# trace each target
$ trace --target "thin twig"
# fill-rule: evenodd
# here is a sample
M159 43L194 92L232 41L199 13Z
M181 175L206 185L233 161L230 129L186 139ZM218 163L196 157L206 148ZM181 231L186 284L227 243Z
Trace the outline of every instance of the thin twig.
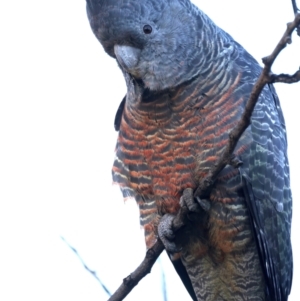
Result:
M296 1L297 0L292 0L292 3L294 14L297 14L299 11L300 13L300 11L297 6Z
M284 74L277 74L279 75L274 74L270 75L273 84L274 83L278 82L290 84L293 83L300 81L300 69L293 74L294 75Z
M201 180L199 185L194 194L194 197L206 195L211 188L219 174L227 164L231 164L236 159L232 154L239 139L245 130L250 124L251 116L259 96L265 85L269 83L278 82L295 82L300 80L298 71L293 75L286 75L284 74L276 75L271 72L271 68L278 55L286 46L286 45L291 43L291 34L300 24L300 13L297 13L293 22L287 24L287 28L283 36L274 50L271 55L263 59L264 67L258 79L253 88L240 120L234 129L230 132L228 142L224 151L216 163L205 178ZM122 284L119 288L108 301L122 301L146 274L150 273L152 267L156 260L164 249L163 245L159 238L158 238L154 246L147 251L146 256L142 263L134 272L124 279ZM173 220L172 227L175 232L181 228L185 223L189 210L183 205Z
M160 264L161 271L161 275L162 289L163 300L166 301L168 301L167 293L166 282L165 272L164 271L162 262L161 258L161 256L158 260Z
M61 236L61 238L67 245L76 255L84 267L98 282L106 293L110 296L112 295L105 285L102 282L97 275L96 271L91 270L86 264L82 258L79 254L77 250L67 242L65 238Z
M297 6L296 0L292 0L292 4L294 13L296 15L298 13L300 13L300 10ZM299 37L300 35L300 25L298 25L297 28L297 33Z

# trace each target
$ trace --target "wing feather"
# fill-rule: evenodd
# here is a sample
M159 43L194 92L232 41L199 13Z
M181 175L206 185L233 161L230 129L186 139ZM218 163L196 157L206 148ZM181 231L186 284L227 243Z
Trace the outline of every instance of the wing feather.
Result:
M284 120L280 106L279 100L272 85L266 86L253 113L252 118L251 131L253 140L250 151L249 160L249 166L243 166L241 170L245 197L251 218L253 231L255 237L267 287L266 293L269 300L276 301L287 301L291 287L293 266L292 257L292 252L290 239L292 207L292 201L290 188L289 169L287 154L287 141Z

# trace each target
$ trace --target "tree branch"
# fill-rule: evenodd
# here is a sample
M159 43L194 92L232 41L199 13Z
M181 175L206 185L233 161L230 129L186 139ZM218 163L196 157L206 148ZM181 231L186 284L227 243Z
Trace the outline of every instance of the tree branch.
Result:
M295 14L300 13L300 11L298 7L297 8L296 0L292 0L292 3L294 14L297 15ZM300 35L300 25L298 25L297 28L297 33L299 37Z
M284 74L280 74L278 75L274 74L270 75L272 83L274 83L278 82L290 84L293 83L300 81L300 69L293 74L294 75Z
M76 255L86 270L95 278L106 293L110 296L112 295L105 285L102 282L97 275L96 271L91 270L86 264L75 248L67 242L65 238L61 236L61 238L66 244Z
M145 257L143 261L135 271L125 278L124 277L123 282L121 285L117 290L108 300L109 301L118 301L123 300L138 283L143 278L149 273L151 272L152 267L156 261L157 259L164 249L162 242L158 239L154 246L148 250Z
M212 169L209 172L206 177L201 180L199 185L194 193L194 197L204 196L208 193L215 181L218 175L227 164L238 166L240 164L233 154L233 152L239 139L245 130L250 124L251 116L259 96L265 85L269 83L280 82L292 83L295 82L300 81L300 70L292 75L282 74L276 75L271 72L271 68L275 60L279 54L287 45L291 43L291 35L296 28L300 26L300 13L296 13L294 21L287 24L287 28L283 36L270 56L263 58L264 67L258 79L253 88L240 120L234 129L230 132L228 142L223 153ZM108 301L119 301L123 300L145 275L151 272L151 269L156 260L165 248L159 238L158 239L154 246L147 251L145 258L138 268L134 272L124 279L122 284L119 288ZM188 207L181 207L173 221L172 228L175 232L185 225L185 221L189 212Z

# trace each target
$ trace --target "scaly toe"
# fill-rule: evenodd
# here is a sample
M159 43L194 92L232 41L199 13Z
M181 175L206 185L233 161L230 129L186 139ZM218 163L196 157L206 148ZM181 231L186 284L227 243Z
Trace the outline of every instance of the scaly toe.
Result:
M165 214L161 219L159 224L158 227L158 235L164 245L165 249L169 252L171 253L175 253L180 252L180 249L178 248L173 240L175 239L175 235L172 229L172 224L174 217L173 215L169 214Z
M199 205L195 200L193 194L193 189L191 188L186 188L183 192L183 194L180 199L180 203L181 207L185 206L190 210L188 211L195 212L199 212L200 210Z

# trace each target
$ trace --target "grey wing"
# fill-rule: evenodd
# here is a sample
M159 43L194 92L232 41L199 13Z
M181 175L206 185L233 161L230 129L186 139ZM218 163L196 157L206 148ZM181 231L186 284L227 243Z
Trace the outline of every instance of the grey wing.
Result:
M273 86L271 85L265 87L256 106L252 116L251 128L252 140L249 157L245 165L242 170L245 194L252 222L253 230L266 282L266 290L267 300L278 301L286 301L290 292L292 280L293 263L290 237L291 231L292 201L290 186L289 172L289 168L287 156L287 141L284 120L277 95Z

